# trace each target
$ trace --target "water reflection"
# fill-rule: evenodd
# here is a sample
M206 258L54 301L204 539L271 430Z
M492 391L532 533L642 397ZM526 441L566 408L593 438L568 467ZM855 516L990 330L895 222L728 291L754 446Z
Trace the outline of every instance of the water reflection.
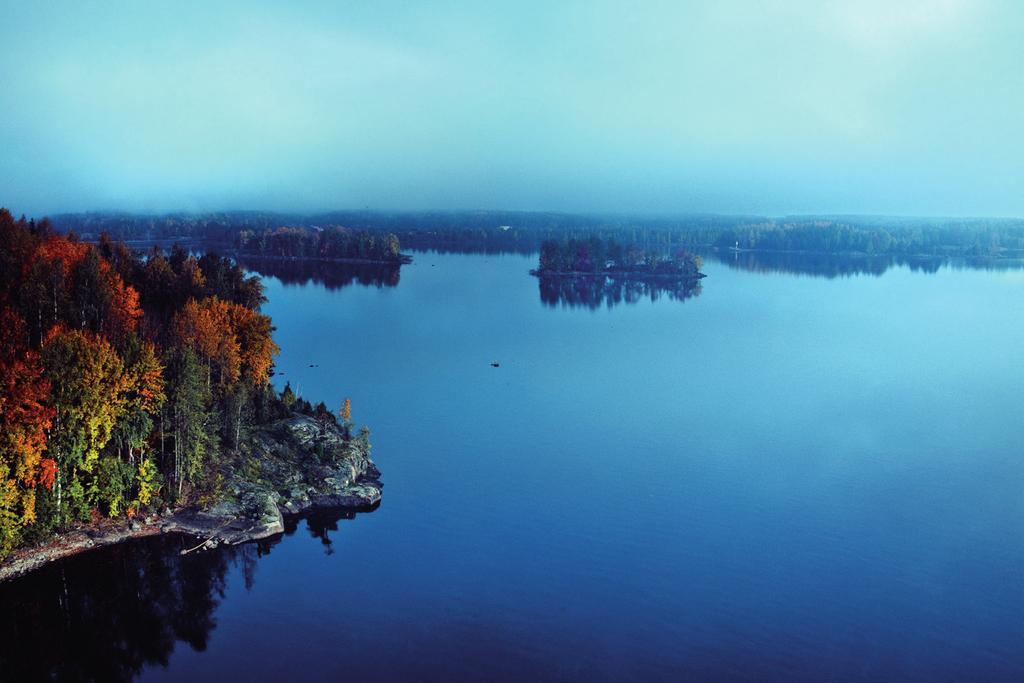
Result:
M602 275L565 277L561 276L539 276L538 281L541 301L547 306L554 307L559 305L574 308L583 307L595 310L603 306L609 308L623 303L634 304L645 300L656 301L664 297L670 300L681 301L697 296L701 291L700 282L683 281L668 279L643 279L613 278Z
M314 510L302 518L311 537L320 540L326 556L335 554L334 541L330 536L331 532L338 532L338 522L343 519L348 520L354 519L357 513L348 511ZM300 518L285 518L285 535L291 535L297 530Z
M311 282L323 286L329 290L337 290L357 283L363 286L384 287L396 287L400 279L400 264L346 263L312 260L290 260L257 258L246 256L238 256L238 262L246 269L264 276L271 276L279 279L285 284L296 284L303 285Z
M733 268L766 274L798 274L831 279L861 275L881 276L891 267L898 264L897 260L890 256L859 256L828 254L816 254L773 252L714 252L712 257L720 262ZM935 273L942 264L940 259L922 259L904 262L912 269Z
M944 267L967 270L979 269L992 271L1024 269L1024 259L975 259L926 256L919 257L800 253L794 252L754 252L750 251L734 252L711 251L706 256L732 268L766 274L797 274L830 279L863 275L880 276L892 267L904 266L915 272L934 273Z
M166 666L179 641L198 651L204 651L217 624L216 612L227 591L231 568L236 568L247 591L254 586L259 558L269 554L282 537L181 556L180 550L196 545L192 537L172 534L142 539L65 559L19 579L0 584L0 603L4 608L4 618L0 622L0 680L81 680L130 681L150 665ZM340 518L352 519L353 513L323 513L310 517L305 525L313 536L320 539L329 555L335 551L328 532L337 531ZM287 520L285 535L293 535L301 524L298 519Z

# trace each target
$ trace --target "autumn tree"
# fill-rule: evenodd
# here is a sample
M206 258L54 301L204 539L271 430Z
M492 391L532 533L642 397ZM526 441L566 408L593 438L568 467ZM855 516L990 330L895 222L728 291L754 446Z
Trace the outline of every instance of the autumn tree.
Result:
M272 340L273 327L269 317L237 304L228 304L227 312L239 351L242 371L247 381L258 387L268 382L274 358L279 352L279 348Z
M73 282L73 275L78 265L84 260L87 247L56 236L50 236L40 241L31 257L31 262L28 266L25 283L21 291L20 302L28 328L30 342L35 349L41 346L44 337L51 328L73 318L72 314L73 308L71 295Z
M218 402L221 408L223 434L226 441L235 447L239 446L251 414L251 397L268 382L274 356L279 351L272 339L272 326L269 318L244 306L214 297L200 301L190 300L175 317L173 326L178 343L192 348L199 360L205 364L207 384L212 399Z
M125 352L122 385L124 393L124 404L123 417L117 425L114 435L122 455L133 469L136 464L136 454L145 448L154 429L154 417L158 415L165 398L165 382L162 365L157 356L155 346L150 342L131 337Z
M281 402L287 409L291 409L296 402L297 398L290 385L290 382L287 382L281 394Z
M347 439L351 438L351 401L349 398L345 398L339 411L339 414L342 420L342 426L344 438Z
M95 507L99 497L99 483L94 473L102 450L110 439L124 410L123 362L107 340L87 332L57 329L46 341L42 356L46 373L52 384L50 404L54 411L53 429L50 437L49 454L57 461L56 486L59 523L64 514L63 485L65 480L69 482L69 498L66 502L79 517L87 507Z
M210 394L204 370L192 348L186 347L178 351L170 368L171 372L168 395L168 404L171 420L174 447L171 465L171 478L175 486L176 498L181 499L185 482L196 483L206 460L217 448L209 428L212 418L208 409Z
M184 302L190 299L199 299L204 298L207 284L206 278L195 256L189 256L182 261L176 270L176 278L177 300Z
M159 491L160 487L158 470L152 459L148 457L141 459L135 478L137 490L137 496L134 505L138 508L149 506Z
M207 389L212 390L215 384L222 388L237 381L241 372L240 348L234 329L230 312L230 304L214 297L199 302L193 299L187 302L174 318L173 328L177 343L191 348L200 362L205 365Z
M46 403L51 386L44 376L37 352L27 349L18 349L12 341L23 337L23 324L8 307L0 311L0 425L0 558L19 542L22 528L36 521L36 487L49 488L53 484L54 461L44 456L46 445L46 431L51 425L53 411Z

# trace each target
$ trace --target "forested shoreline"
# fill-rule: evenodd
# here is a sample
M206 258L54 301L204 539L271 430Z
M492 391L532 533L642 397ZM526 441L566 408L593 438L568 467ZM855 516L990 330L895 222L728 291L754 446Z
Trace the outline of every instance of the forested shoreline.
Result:
M280 255L298 258L348 258L396 259L392 239L407 249L481 253L535 253L545 240L611 239L667 253L679 250L733 249L822 254L859 254L876 256L997 258L1024 256L1024 218L949 218L862 216L764 216L703 214L675 216L496 211L430 212L386 212L365 210L304 214L240 211L199 214L142 215L93 213L56 215L54 222L59 231L74 231L90 240L105 232L123 240L197 240L235 249L244 241L244 252L254 255Z
M233 240L240 254L263 258L306 259L346 262L374 262L384 264L399 264L410 261L409 257L402 255L399 240L394 234L378 234L366 231L357 231L338 226L322 228L286 227L272 229L253 230L247 229L240 230Z
M256 427L303 411L324 424L338 425L338 418L322 403L314 407L287 389L279 396L269 382L278 348L272 338L272 321L259 310L265 300L260 280L226 258L210 253L197 257L178 247L139 254L104 235L93 245L55 231L49 221L15 220L8 210L0 209L0 384L0 559L21 545L40 542L74 525L188 504L204 507L216 503L239 463L247 462L243 453ZM340 434L368 454L368 431L353 435L347 401L341 412Z

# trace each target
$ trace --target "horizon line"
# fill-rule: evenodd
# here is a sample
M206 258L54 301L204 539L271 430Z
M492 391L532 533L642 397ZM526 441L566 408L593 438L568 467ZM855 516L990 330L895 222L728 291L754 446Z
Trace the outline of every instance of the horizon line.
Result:
M7 209L13 215L32 220L52 219L64 216L113 216L136 217L205 216L220 214L263 214L281 216L312 218L336 214L357 213L383 215L426 215L495 214L549 215L579 217L608 217L658 219L663 220L713 217L718 218L751 218L775 220L794 219L833 219L940 220L948 221L963 220L1024 220L1024 216L1000 214L982 215L978 214L968 215L826 212L770 213L695 211L691 212L601 211L573 210L460 208L456 209L422 208L418 209L360 208L339 208L304 210L241 208L199 210L178 209L143 211L110 208L69 211L45 212L31 216L25 213L16 214L10 207L0 204L0 209Z

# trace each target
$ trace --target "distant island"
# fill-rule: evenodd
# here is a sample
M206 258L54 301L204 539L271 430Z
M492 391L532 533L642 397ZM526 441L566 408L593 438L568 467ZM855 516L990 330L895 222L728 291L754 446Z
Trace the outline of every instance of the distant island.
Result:
M399 239L392 233L385 234L354 230L335 225L322 228L292 227L282 227L256 230L242 229L233 237L238 254L267 258L298 260L307 259L348 263L403 264L411 261L411 257L402 254Z
M277 348L271 318L259 312L264 299L262 283L231 260L209 252L197 258L181 247L166 253L155 247L144 257L104 235L94 245L54 231L49 221L15 220L9 211L0 208L0 392L0 580L64 555L142 535L178 530L198 535L206 547L264 537L283 531L282 515L315 507L370 508L380 501L379 473L370 458L369 430L355 428L347 398L336 413L321 402L314 406L286 387L278 394L269 383Z
M613 239L604 240L593 237L586 240L547 240L541 244L538 266L531 274L542 277L587 276L602 276L625 279L662 279L676 281L695 282L706 276L699 271L703 263L701 257L684 250L678 250L667 255L655 250L644 249L636 246L624 246Z

